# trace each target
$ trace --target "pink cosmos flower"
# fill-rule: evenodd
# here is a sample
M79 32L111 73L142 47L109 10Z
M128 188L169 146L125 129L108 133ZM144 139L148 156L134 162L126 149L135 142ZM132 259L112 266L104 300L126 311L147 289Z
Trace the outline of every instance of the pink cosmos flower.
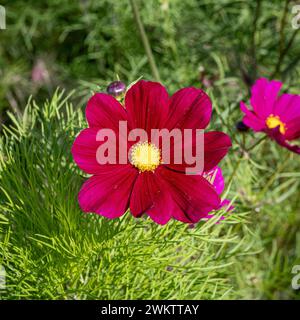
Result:
M148 151L155 155L147 164L139 162L138 157L133 157L134 161L124 164L108 164L100 165L96 159L97 149L102 142L96 140L97 131L102 128L109 128L118 133L119 121L128 121L129 129L142 128L148 131L154 128L160 129L165 128L169 129L178 128L205 129L209 123L212 111L212 107L210 99L202 90L191 87L179 90L171 98L161 84L143 80L138 82L129 89L125 96L124 107L113 97L103 93L97 93L88 102L86 110L86 116L89 127L80 132L72 147L73 158L79 167L87 173L92 175L83 185L79 193L79 203L82 211L96 213L111 219L122 216L129 209L133 217L140 217L145 213L154 221L159 224L165 224L172 218L187 223L195 223L206 217L208 213L220 207L221 200L215 187L200 174L194 175L185 175L187 165L174 163L165 164L161 162L160 149L149 142L128 146L128 151L133 149L137 152ZM204 173L215 167L226 154L231 146L230 138L222 132L213 131L204 133Z
M253 109L248 109L244 102L240 102L240 108L245 115L243 119L244 123L255 131L261 131L266 133L280 145L296 153L300 154L300 146L288 144L288 141L294 140L300 138L300 95L286 94L277 97L283 83L274 80L270 81L264 78L261 78L256 81L251 90L251 94L250 103Z
M225 186L225 183L221 168L217 166L212 169L208 171L203 173L203 177L207 179L214 187L219 196L220 195L221 195L224 190ZM218 209L222 209L220 208L225 207L227 212L234 210L234 206L230 205L231 201L227 199L223 199L220 203L220 205ZM214 216L211 214L206 217L210 218ZM223 218L224 217L220 218L223 219Z

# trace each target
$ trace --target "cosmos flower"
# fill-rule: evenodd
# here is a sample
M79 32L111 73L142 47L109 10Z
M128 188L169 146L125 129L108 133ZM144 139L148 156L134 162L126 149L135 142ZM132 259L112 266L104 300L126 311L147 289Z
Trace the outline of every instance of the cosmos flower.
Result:
M203 173L203 177L207 179L214 187L219 196L220 195L221 195L224 190L225 186L225 183L222 171L220 167L217 166L212 169L208 171ZM231 201L227 199L223 199L220 203L219 209L223 207L225 208L227 212L233 210L234 208L231 204L230 206ZM213 215L208 215L208 217L213 217Z
M298 139L300 136L300 96L286 93L278 96L282 83L274 80L270 81L264 78L261 78L256 81L251 90L251 94L250 103L253 109L248 109L244 102L239 103L241 110L245 115L242 121L256 132L264 132L277 142L280 145L293 152L300 154L300 147L296 145L291 145L289 141Z
M162 162L160 148L149 141L140 142L128 145L129 162L125 164L98 164L96 157L97 149L102 142L96 140L97 132L102 128L109 128L117 132L119 128L119 121L127 121L130 129L142 128L147 132L154 128L171 130L175 128L183 129L190 128L205 129L210 122L212 107L210 99L202 90L191 87L179 90L170 98L166 90L160 83L141 80L132 86L125 95L124 106L113 97L103 93L97 93L89 100L86 110L86 116L89 127L80 132L72 147L72 152L74 160L81 169L92 176L83 184L78 197L81 209L85 212L97 213L111 219L122 216L129 209L133 217L140 217L145 213L158 224L165 224L172 218L187 223L195 223L206 217L208 213L220 207L221 199L216 189L201 173L192 175L186 175L187 163L179 164L171 161L167 164ZM222 132L212 131L204 133L204 163L203 172L207 172L215 167L226 154L231 145L230 138Z

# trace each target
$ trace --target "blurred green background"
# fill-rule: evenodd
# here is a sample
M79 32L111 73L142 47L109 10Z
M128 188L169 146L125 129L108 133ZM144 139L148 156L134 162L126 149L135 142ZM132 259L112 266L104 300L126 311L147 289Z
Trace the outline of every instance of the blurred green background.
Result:
M123 219L119 224L104 222L100 216L83 218L75 199L82 180L80 171L65 164L72 161L69 153L70 147L76 133L85 125L82 114L87 100L94 91L105 91L107 85L118 78L128 84L140 77L154 79L129 1L89 0L73 1L67 0L33 1L14 0L0 2L6 9L6 30L0 30L0 128L14 124L14 128L4 134L2 151L0 228L1 234L0 261L9 271L9 290L3 294L3 298L162 298L299 299L299 292L291 288L292 266L300 263L300 207L299 158L271 142L265 142L251 153L240 155L240 147L246 140L249 146L259 138L252 133L238 133L234 124L242 118L238 102L249 99L249 87L259 77L275 78L284 81L283 90L299 94L300 82L300 45L298 31L292 28L292 7L300 1L192 0L158 0L136 1L152 50L162 82L171 93L184 86L200 87L207 91L214 101L213 129L225 131L233 137L234 145L228 157L222 163L225 179L235 174L228 197L235 200L236 212L221 225L197 228L191 231L174 223L162 230L146 220L136 227L135 221ZM73 93L65 102L56 92L57 87ZM30 95L35 99L34 107L24 110ZM105 275L98 275L103 262L108 271ZM94 253L105 251L105 260L98 259ZM56 158L52 168L46 160ZM186 258L179 253L186 245ZM237 161L241 161L240 167L234 171ZM28 126L28 113L33 125ZM48 159L43 159L45 149Z
M57 86L69 89L77 88L75 97L82 104L95 86L105 89L106 85L117 77L128 83L141 76L148 79L152 77L145 53L132 12L130 1L91 0L71 1L65 0L37 1L28 0L1 1L7 12L7 29L0 32L1 43L0 54L0 107L1 117L5 119L5 109L23 109L30 93L39 99L50 96ZM274 75L279 56L289 43L294 31L290 23L295 14L290 11L297 1L289 1L284 19L284 29L282 26L283 14L285 10L285 0L269 1L191 0L187 1L175 0L149 0L137 1L142 19L158 66L162 82L172 91L182 86L194 85L203 87L211 86L217 79L236 77L235 85L239 87L250 83L259 75L269 76ZM282 60L280 72L275 75L289 84L299 85L299 59L300 45L296 37ZM39 75L31 76L35 70L40 71Z

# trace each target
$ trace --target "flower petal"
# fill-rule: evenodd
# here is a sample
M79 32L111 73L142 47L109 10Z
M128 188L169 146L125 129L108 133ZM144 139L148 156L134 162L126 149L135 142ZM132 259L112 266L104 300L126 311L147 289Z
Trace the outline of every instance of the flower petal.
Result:
M109 95L102 93L97 93L93 96L92 96L88 102L86 110L86 116L88 123L90 127L95 127L107 129L111 129L117 132L119 127L119 121L126 121L127 117L126 112L122 105L113 97Z
M162 225L166 224L170 220L173 211L177 209L176 205L170 196L166 191L166 187L165 183L156 173L148 172L143 173L139 174L134 186L130 202L130 209L133 216L138 217L145 213L155 222Z
M196 148L197 139L193 135L192 141L185 144L184 143L181 151L182 157L181 156L182 163L176 163L174 160L174 149L175 147L175 152L179 152L178 146L171 146L170 155L170 163L166 163L165 166L173 170L178 171L183 173L187 173L191 174L191 172L186 172L187 168L195 170L195 174L200 174L205 171L208 171L214 168L223 158L227 153L230 147L232 146L230 137L226 134L222 132L214 131L209 132L204 132L204 144L202 149L200 144L198 151ZM186 161L186 154L192 154L195 161L195 162L191 164ZM202 171L199 171L199 167L203 165ZM192 158L188 161L194 160Z
M100 164L97 160L97 152L99 147L103 144L109 142L108 140L102 141L97 141L97 135L101 129L94 127L82 130L76 138L74 142L71 150L74 160L80 169L90 174L97 174L102 172L106 170L108 166L114 166L120 159L120 154L117 153L119 147L118 134L116 137L116 141L112 140L110 144L117 144L115 145L110 145L114 147L111 151L111 162L106 164ZM124 158L128 155L128 151L132 144L128 143L127 146L127 153L124 151ZM121 147L126 147L124 143ZM115 147L116 154L113 152ZM110 160L109 158L104 160Z
M286 140L294 140L300 138L300 114L299 116L294 118L290 120L286 123L287 129L285 136Z
M259 78L251 88L251 97L250 101L252 106L255 113L264 119L274 112L275 105L276 99L277 101L277 96L281 88L282 84L281 82L275 80L269 81L264 78Z
M222 132L215 131L211 131L204 134L204 171L208 171L214 168L223 158L227 153L229 149L232 145L230 137L226 134Z
M223 208L225 208L225 211L228 212L232 211L236 208L230 203L232 202L228 199L225 199L221 201L220 205L220 209Z
M278 115L282 122L284 122L286 127L285 140L291 140L298 139L300 136L300 95L284 94L279 97L276 103L275 108L275 114Z
M282 121L286 122L296 117L300 116L300 96L286 93L280 96L276 102L274 110L274 115L275 115L279 116Z
M208 181L215 187L216 191L219 195L223 192L225 185L224 179L222 173L222 171L220 167L217 166L208 171L204 172L203 177Z
M144 172L139 174L135 182L132 193L130 201L130 208L132 215L136 217L140 217L144 213L153 205L155 197L159 194L160 188L156 176L151 172Z
M147 215L155 222L162 225L166 224L172 217L179 217L184 216L183 212L181 210L172 198L171 194L168 190L168 187L166 183L161 179L161 188L160 193L156 198L152 207L150 207L147 211ZM187 220L183 222L189 222L188 218Z
M129 89L126 94L125 99L125 105L127 112L128 116L128 120L130 129L140 128L145 130L150 138L151 129L158 129L162 128L166 118L168 112L169 98L168 94L166 90L160 83L148 81L140 80Z
M200 129L206 128L209 123L211 117L212 109L212 105L211 101L209 97L205 92L200 89L197 89L193 87L190 87L181 89L174 94L171 98L170 103L170 113L166 125L168 129L178 128L191 129L195 128Z
M294 145L289 144L286 140L284 135L281 134L279 130L279 126L273 129L269 129L267 132L270 137L275 140L278 144L291 151L295 153L300 154L300 146Z
M104 216L111 219L119 217L125 213L128 208L130 195L133 187L133 185L138 173L131 165L117 165L112 167L108 166L106 171L90 178L84 183L79 193L78 199L81 209L85 212L93 212Z
M97 133L99 129L97 128L88 128L81 131L80 133L76 138L74 142L71 150L74 160L81 170L85 171L85 172L90 174L94 174L98 172L102 169L100 165L96 159L96 153L98 148L101 144L101 142L96 140Z
M165 167L161 167L159 174L166 183L168 187L167 189L173 200L180 209L172 213L173 217L178 220L191 223L197 222L211 211L218 208L220 204L220 199L215 189L206 179L199 175L185 175L185 174L176 172Z
M245 115L243 119L243 123L254 130L255 131L262 131L265 129L266 125L265 126L265 121L257 116L254 112L248 109L244 102L240 102L240 108L241 110Z

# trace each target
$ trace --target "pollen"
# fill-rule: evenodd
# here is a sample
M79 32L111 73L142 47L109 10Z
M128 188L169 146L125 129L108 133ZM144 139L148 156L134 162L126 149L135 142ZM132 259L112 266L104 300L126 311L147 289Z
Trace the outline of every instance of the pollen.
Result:
M272 114L266 119L266 124L268 128L272 129L278 127L279 125L279 131L281 134L285 134L286 130L286 126L285 123L282 122L279 117Z
M150 171L154 172L154 171L161 163L161 153L159 149L153 144L146 142L140 142L136 144L131 148L130 156L130 160L131 164L137 168L140 172Z

